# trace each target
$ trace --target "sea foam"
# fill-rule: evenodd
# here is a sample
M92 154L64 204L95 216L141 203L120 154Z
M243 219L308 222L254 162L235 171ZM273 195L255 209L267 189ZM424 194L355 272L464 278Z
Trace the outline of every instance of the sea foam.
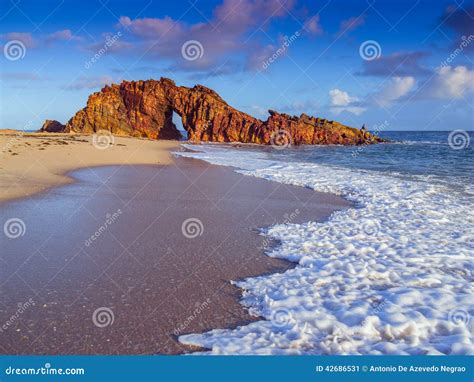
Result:
M296 267L283 273L250 278L234 283L244 291L242 303L251 313L265 319L233 329L217 329L201 334L189 334L178 337L181 343L203 346L214 354L474 354L474 317L473 282L474 222L472 193L417 178L402 177L385 173L295 161L287 163L268 160L264 152L230 149L212 145L186 146L190 151L175 153L180 156L201 159L214 164L236 167L237 172L278 182L308 187L318 191L335 193L355 202L356 207L333 213L327 221L298 224L280 224L264 229L261 233L281 241L280 245L266 255L297 262Z

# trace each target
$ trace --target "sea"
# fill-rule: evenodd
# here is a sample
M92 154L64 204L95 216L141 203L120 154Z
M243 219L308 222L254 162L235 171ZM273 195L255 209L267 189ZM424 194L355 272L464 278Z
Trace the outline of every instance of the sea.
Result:
M454 130L443 132L384 132L379 134L389 143L363 146L295 146L291 144L280 146L235 145L215 144L183 145L185 150L175 155L200 159L218 165L230 166L242 174L339 195L353 203L353 208L335 212L325 222L309 221L299 225L290 221L269 227L261 227L261 234L278 241L278 245L268 249L265 255L285 259L297 264L285 272L232 281L243 290L241 304L261 320L235 328L217 329L201 334L188 334L178 338L182 343L202 346L211 354L474 354L474 135L472 131Z

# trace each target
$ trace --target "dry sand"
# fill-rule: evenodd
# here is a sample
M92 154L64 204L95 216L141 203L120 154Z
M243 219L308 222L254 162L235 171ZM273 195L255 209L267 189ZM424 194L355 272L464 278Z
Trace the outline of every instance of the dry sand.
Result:
M122 164L168 164L172 161L170 150L179 147L179 141L157 141L145 139L103 136L94 145L92 136L81 135L42 133L23 133L12 130L0 130L0 201L8 200L32 195L48 188L72 182L72 179L64 174L73 169L105 165Z

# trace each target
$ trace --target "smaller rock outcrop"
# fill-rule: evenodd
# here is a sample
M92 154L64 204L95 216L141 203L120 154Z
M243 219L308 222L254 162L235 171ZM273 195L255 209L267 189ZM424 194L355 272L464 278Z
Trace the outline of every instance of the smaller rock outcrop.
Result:
M42 127L39 131L40 132L48 132L55 133L66 132L66 126L55 120L45 120Z

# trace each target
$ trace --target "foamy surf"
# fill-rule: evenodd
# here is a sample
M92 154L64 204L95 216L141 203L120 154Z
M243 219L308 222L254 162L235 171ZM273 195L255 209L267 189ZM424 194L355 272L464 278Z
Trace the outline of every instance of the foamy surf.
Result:
M244 290L242 302L252 314L262 316L264 320L232 329L218 329L205 333L180 336L180 342L204 347L214 354L474 354L473 334L474 330L473 274L474 232L473 199L471 194L458 188L413 177L402 177L381 172L361 170L296 161L285 163L268 159L264 152L238 150L207 145L185 146L193 152L181 152L177 155L205 160L213 164L237 167L238 172L278 182L309 187L317 191L336 193L355 202L358 207L334 213L325 223L281 224L266 229L261 233L282 241L281 245L266 254L296 262L296 267L283 273L250 278L235 284Z

